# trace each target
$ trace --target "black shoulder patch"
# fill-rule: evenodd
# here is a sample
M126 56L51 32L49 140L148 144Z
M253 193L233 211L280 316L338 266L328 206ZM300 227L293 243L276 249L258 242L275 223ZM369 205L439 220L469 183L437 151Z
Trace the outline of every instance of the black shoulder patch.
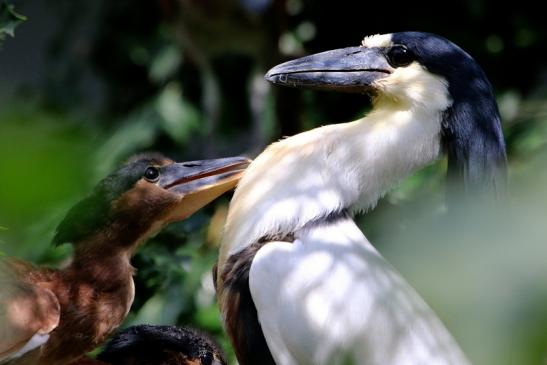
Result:
M249 272L254 256L265 243L255 243L242 251L230 257L225 265L221 275L222 281L220 290L223 301L223 311L226 329L233 342L235 351L240 365L276 365L267 344L259 322L257 311L251 296L249 285Z
M309 222L304 225L303 229L308 229L325 225L333 224L341 220L351 219L351 216L347 209L342 209L335 211L323 216L321 216ZM294 241L294 236L291 240L290 238L289 241ZM284 241L288 241L285 238Z

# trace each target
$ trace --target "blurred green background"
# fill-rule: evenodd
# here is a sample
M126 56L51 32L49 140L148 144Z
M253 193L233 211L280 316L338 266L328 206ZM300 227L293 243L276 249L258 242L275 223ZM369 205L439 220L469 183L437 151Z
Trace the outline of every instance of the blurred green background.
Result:
M29 19L17 28L13 39L9 28L0 28L0 37L5 38L0 50L0 252L42 264L61 265L70 255L69 245L54 248L50 243L55 227L69 207L88 193L96 182L133 153L156 149L180 161L243 154L253 156L275 139L324 124L348 121L361 116L371 107L366 96L295 91L270 87L261 77L270 67L282 61L313 52L359 44L364 35L418 29L443 35L463 47L482 65L496 90L508 148L511 201L492 210L476 205L446 220L444 208L444 160L410 177L384 198L376 209L358 219L366 235L438 313L475 364L547 364L547 33L545 14L537 1L523 0L506 5L490 0L402 2L281 0L54 0L11 1ZM173 224L141 248L135 259L137 296L126 324L151 323L191 325L214 334L235 364L234 357L221 328L210 272L216 258L220 232L230 197L225 196L184 222Z

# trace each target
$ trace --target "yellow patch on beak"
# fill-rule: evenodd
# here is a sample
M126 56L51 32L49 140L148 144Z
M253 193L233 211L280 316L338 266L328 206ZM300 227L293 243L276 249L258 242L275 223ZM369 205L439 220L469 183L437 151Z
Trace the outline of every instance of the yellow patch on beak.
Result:
M250 161L243 158L237 158L235 159L228 159L210 160L208 162L185 168L196 169L196 173L190 174L179 179L170 187L170 191L176 192L179 196L179 200L168 214L166 221L171 222L185 219L224 193L234 188L241 178ZM214 163L211 169L211 161Z
M190 216L198 210L206 205L224 193L235 188L237 184L243 175L243 170L241 170L209 184L201 186L196 190L189 193L181 197L181 199L172 213L169 220L174 221L182 220Z

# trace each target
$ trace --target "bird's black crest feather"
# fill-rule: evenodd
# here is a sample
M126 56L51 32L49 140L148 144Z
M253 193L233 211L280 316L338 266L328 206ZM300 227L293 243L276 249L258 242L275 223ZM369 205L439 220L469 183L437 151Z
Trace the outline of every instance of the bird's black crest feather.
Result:
M449 92L453 102L450 108L444 112L442 127L442 144L448 156L448 196L461 196L460 192L477 193L493 192L501 196L505 189L506 161L505 144L501 127L501 120L492 87L483 70L473 58L459 47L446 39L433 34L418 32L394 33L392 42L403 44L413 51L419 63L431 72L439 75L447 79Z

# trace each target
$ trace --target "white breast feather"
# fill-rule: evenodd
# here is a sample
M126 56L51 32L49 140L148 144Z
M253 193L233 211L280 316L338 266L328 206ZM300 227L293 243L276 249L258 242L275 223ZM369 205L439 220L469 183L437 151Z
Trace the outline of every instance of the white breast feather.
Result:
M426 364L430 365L467 364L467 361L440 321L409 285L402 278L374 249L350 219L341 222L299 233L296 242L270 242L258 251L251 266L249 284L262 328L272 354L278 365L386 365L405 365Z

